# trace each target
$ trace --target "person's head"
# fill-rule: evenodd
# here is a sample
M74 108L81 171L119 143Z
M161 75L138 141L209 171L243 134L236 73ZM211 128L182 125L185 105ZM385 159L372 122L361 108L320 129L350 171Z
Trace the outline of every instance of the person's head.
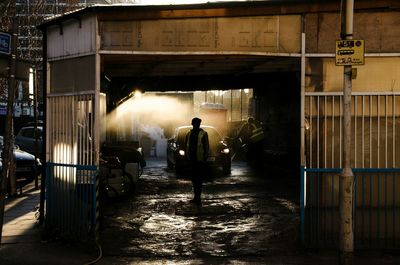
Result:
M200 128L201 120L201 119L196 117L192 119L192 123L191 123L193 127L194 128L198 128L196 129Z
M249 117L247 121L247 122L251 124L252 123L254 123L254 118L253 117Z

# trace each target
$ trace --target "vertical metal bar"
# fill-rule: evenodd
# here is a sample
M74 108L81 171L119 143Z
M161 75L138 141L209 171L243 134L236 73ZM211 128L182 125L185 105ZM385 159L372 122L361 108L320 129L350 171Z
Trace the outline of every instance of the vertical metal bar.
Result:
M68 170L69 171L67 176L66 177L66 190L67 196L66 194L67 202L66 213L67 219L66 217L68 231L71 232L73 228L71 221L72 221L71 216L71 196L70 187L71 179L74 175L74 171L72 167L69 167ZM72 155L73 151L73 147L71 139L72 138L71 131L73 128L71 113L72 103L71 105L72 100L72 96L68 96L67 113L66 121L68 130L66 134L67 136L68 141L67 142L70 147L68 156L69 158L69 164L73 164Z
M78 137L79 141L78 150L79 155L78 158L78 164L83 164L83 149L82 151L83 145L83 135L82 130L83 128L82 114L81 114L83 110L82 109L82 104L80 100L79 96L77 97L78 113L78 125L79 123L78 132Z
M58 126L57 135L56 144L58 147L56 150L56 155L57 159L56 163L60 163L59 159L60 159L60 147L61 121L61 114L60 97L57 97L57 128ZM61 219L61 212L60 197L59 195L61 191L60 186L60 181L61 171L59 166L57 166L57 173L56 177L57 181L57 208L57 222L62 220Z
M66 132L67 130L66 122L67 114L66 116L67 110L67 97L64 96L61 98L62 102L62 114L61 118L62 124L62 143L61 141L63 148L62 159L62 163L67 164L68 162L66 158L68 157L67 150L67 142L68 144ZM65 211L67 207L66 206L65 193L66 189L65 182L66 184L66 179L68 172L68 168L64 166L61 166L62 170L61 183L62 196L64 197L62 201L61 200L62 205L61 209L62 215L61 214L62 222L62 230L65 231L66 225L67 216Z
M92 193L93 197L92 198L92 225L97 226L96 222L97 220L97 200L100 198L97 198L97 190L98 184L96 178L96 172L92 171L90 171L91 180L93 184L92 187Z
M392 167L395 168L396 166L396 135L395 130L396 116L396 112L395 105L396 97L397 96L393 95L392 104L392 121L392 149L393 155L392 160Z
M46 203L45 206L45 210L46 216L45 214L45 219L47 223L51 223L51 217L49 213L50 213L51 202L49 199L51 196L50 191L51 187L50 178L50 174L49 170L50 166L50 162L48 162L47 164L46 162L45 175L44 177L46 178L45 183L45 199ZM47 106L49 106L49 103L47 103ZM49 117L48 115L47 118Z
M94 165L94 151L95 131L93 130L94 118L96 114L95 113L95 104L96 106L95 98L92 96L90 99L90 106L89 104L91 116L88 118L90 118L90 122L88 130L89 130L89 134L91 137L91 141L89 141L89 148L90 160L89 165Z
M67 101L68 100L66 96L65 95L62 99L63 105L62 120L63 138L62 136L63 150L63 163L67 164L70 162L66 159L68 158L68 154L67 145L68 145L67 132ZM63 166L63 171L62 180L61 185L62 183L62 193L64 198L62 201L62 221L63 229L65 232L66 225L66 221L68 217L66 214L66 212L68 201L67 203L65 199L66 187L66 180L69 169L68 167Z
M373 163L372 158L373 158L372 153L372 120L372 115L373 117L372 110L372 95L370 95L369 98L369 116L370 114L369 121L369 149L370 163L369 167L371 168L373 167Z
M77 164L76 158L76 154L74 150L75 149L74 147L76 143L76 126L77 122L76 118L75 99L76 96L72 96L71 99L71 111L72 109L71 116L71 147L73 151L72 158L72 164ZM73 230L75 226L74 227L75 221L75 205L76 207L74 195L76 197L75 181L76 183L77 173L78 175L77 170L74 170L75 174L75 176L71 176L69 184L69 191L71 195L70 198L71 209L70 212L70 220L71 230Z
M315 195L313 189L313 185L314 177L315 173L311 173L309 176L309 180L310 184L309 183L310 188L309 191L310 196L307 197L310 198L310 202L308 203L307 203L310 215L309 221L310 225L309 227L310 235L310 239L313 240L314 240L315 234L316 234L314 230L316 226L312 225L314 224L314 203L313 199ZM316 242L311 242L314 243Z
M313 97L311 96L310 95L309 100L310 115L309 122L309 143L310 147L309 158L309 167L312 168L313 166L313 137L312 139L313 133L313 108L312 110Z
M354 174L353 179L354 177L354 195L353 212L353 222L354 226L353 230L354 236L355 239L357 234L358 236L358 229L359 227L357 225L357 206L356 208L357 202L357 185L358 187L357 178L357 174Z
M396 96L393 95L393 168L397 167L396 166Z
M377 164L377 168L381 167L380 166L380 133L381 133L380 130L380 97L378 94L377 99L377 132Z
M369 186L370 194L369 217L369 232L370 246L372 246L372 220L373 202L373 181L371 173L370 174L369 178L370 180L370 188Z
M392 220L393 242L393 247L395 247L396 237L397 237L396 234L396 207L396 179L395 181L396 175L398 173L393 173L392 188L392 196L393 212L392 216L393 222Z
M316 222L317 239L317 243L320 244L320 222L321 210L320 212L321 206L321 189L322 185L320 184L322 175L319 171L317 174L317 181L316 185L317 195L317 202L316 217L317 215Z
M317 155L316 160L317 158L317 163L316 167L319 168L320 168L320 155L319 151L320 146L319 143L320 135L320 131L319 118L320 120L319 113L320 109L319 104L319 96L317 96L317 108L316 106L317 112L317 143Z
M89 162L89 130L88 130L90 118L88 117L90 116L89 113L88 102L87 97L84 98L85 118L84 134L85 144L85 152L84 150L85 158L84 165L87 165Z
M305 33L302 33L301 38L301 89L300 110L300 151L301 167L305 167Z
M327 211L328 206L327 201L327 184L328 174L324 174L323 177L323 185L324 189L323 194L322 196L324 200L323 207L324 207L323 212L324 210L323 217L323 221L324 239L324 243L328 242L327 241L327 215L328 211Z
M362 168L365 168L365 108L364 95L361 97L362 101L362 144L361 142L362 148Z
M334 168L335 166L335 162L334 160L335 156L335 151L334 153L335 147L335 96L332 96L332 129L331 146L331 167Z
M388 189L388 176L386 171L385 174L385 208L384 206L385 213L384 218L385 226L384 230L385 238L385 247L387 247L388 239L388 204L388 195L387 197Z
M300 153L301 163L301 173L300 175L301 179L300 181L301 185L300 189L301 189L300 195L301 219L301 242L304 243L304 209L305 193L304 189L305 175L304 167L306 166L305 149L305 58L305 33L303 32L301 36L301 91L300 114L300 138L301 136L300 143L300 147L301 155Z
M365 184L365 173L362 173L361 178L362 176L362 204L361 202L362 208L362 236L361 236L363 243L365 239L365 212L366 208L365 201L365 191L366 193Z
M335 227L334 229L335 212L335 179L334 180L335 174L332 174L331 177L332 186L331 191L331 214L332 212L331 221L331 231L334 231ZM334 241L334 237L332 234L332 242Z
M381 196L380 192L381 188L381 182L380 184L381 177L379 172L377 175L378 184L377 182L377 186L377 219L377 239L381 238L380 237L380 211L379 211L381 208Z
M323 146L324 144L324 168L328 167L327 166L327 135L328 137L327 130L327 96L325 96L324 99L324 140Z
M354 96L354 167L357 168L357 96Z
M389 167L388 166L388 97L389 96L385 95L385 168Z
M339 138L339 148L340 160L339 158L340 164L340 168L342 168L342 140L343 134L342 130L343 116L343 106L342 108L343 102L342 104L343 99L344 98L340 97L340 102L339 106L340 112L340 119L339 129L340 133Z

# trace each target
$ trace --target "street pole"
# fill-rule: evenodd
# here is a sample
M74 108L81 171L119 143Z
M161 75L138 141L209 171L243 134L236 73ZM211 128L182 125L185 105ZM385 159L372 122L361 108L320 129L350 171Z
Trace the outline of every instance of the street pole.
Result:
M339 261L341 265L353 264L354 239L353 226L353 205L354 183L354 176L351 167L351 105L352 83L352 65L344 66L343 96L343 148L343 170L340 176L339 185L339 192L340 230L339 240L340 248L340 254ZM342 11L341 40L353 40L353 20L354 0L342 0Z
M14 102L15 94L15 78L16 66L17 44L16 25L14 19L13 25L11 45L11 52L10 65L9 80L8 93L7 112L6 117L5 132L3 140L4 146L2 154L2 174L0 184L0 247L1 245L2 231L4 219L5 201L5 197L7 190L8 183L10 183L10 196L16 195L16 189L15 170L13 170L14 165L13 152L14 144L13 121Z
M38 82L36 65L33 70L33 98L34 118L34 135L35 139L34 144L34 149L35 161L37 161L38 157L39 157L38 152L38 136L39 138L37 127L38 120L37 109L38 108L37 104L38 88ZM35 178L35 189L37 190L39 189L38 172L38 168L36 162L35 164L34 170Z

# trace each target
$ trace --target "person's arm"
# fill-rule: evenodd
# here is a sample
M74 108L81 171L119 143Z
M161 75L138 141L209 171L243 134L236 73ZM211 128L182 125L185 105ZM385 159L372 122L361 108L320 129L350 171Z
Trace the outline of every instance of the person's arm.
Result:
M209 141L207 132L205 132L205 133L202 140L203 140L204 154L204 161L208 161L207 160L209 153Z
M189 136L191 131L187 132L185 136L184 149L186 158L190 159L189 158L188 149Z

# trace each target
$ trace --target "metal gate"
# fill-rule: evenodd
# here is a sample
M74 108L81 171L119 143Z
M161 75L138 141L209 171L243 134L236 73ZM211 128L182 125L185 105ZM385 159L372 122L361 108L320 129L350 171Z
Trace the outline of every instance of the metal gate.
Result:
M400 94L394 93L352 93L352 140L351 147L352 153L351 164L355 175L354 214L355 248L400 248L400 142ZM305 93L305 168L301 168L301 236L303 241L307 246L318 247L334 247L338 245L339 225L339 176L342 166L342 128L343 124L342 93Z
M97 171L95 150L94 131L95 94L82 94L78 95L48 95L47 102L48 109L47 114L47 135L46 208L46 224L60 234L65 236L83 239L94 235L96 220L96 180Z

